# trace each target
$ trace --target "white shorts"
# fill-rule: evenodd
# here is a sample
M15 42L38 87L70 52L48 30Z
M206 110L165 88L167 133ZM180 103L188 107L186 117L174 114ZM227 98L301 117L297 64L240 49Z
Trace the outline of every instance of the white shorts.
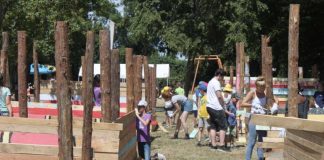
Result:
M174 112L171 110L169 111L167 111L167 115L168 117L172 117Z

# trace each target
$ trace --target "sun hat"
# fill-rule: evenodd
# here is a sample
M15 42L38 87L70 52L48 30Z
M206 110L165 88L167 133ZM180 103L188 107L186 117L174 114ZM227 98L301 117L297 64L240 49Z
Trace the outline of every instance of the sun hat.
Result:
M140 100L138 104L138 106L143 106L147 107L148 104L147 103L145 100Z
M224 91L228 92L232 92L232 86L230 84L226 84L223 90Z

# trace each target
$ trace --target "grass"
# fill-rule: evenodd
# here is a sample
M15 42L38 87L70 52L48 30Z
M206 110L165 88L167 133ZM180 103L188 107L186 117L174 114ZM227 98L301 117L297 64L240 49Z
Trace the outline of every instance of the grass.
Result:
M175 127L171 128L166 128L170 133L165 133L160 130L151 133L152 138L154 139L152 143L152 149L151 154L158 153L165 155L168 160L238 160L245 159L245 147L239 147L234 149L229 153L223 153L218 151L212 150L207 146L200 147L196 146L197 140L195 139L188 140L184 140L184 132L179 133L179 139L175 140L169 138L173 135ZM190 127L189 131L193 131L193 115L189 115L188 122ZM164 112L157 112L157 118L159 122L163 122L164 116ZM255 157L255 150L254 152L254 159Z

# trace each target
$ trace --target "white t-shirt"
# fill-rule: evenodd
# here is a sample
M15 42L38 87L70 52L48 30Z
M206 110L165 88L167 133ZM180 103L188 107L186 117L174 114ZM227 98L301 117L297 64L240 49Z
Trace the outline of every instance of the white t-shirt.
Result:
M184 102L187 100L187 97L183 95L176 95L172 97L171 101L173 104L177 103L179 103L177 104L181 106L183 103Z
M221 91L221 85L219 81L215 78L213 78L209 81L207 89L207 107L211 108L215 110L223 110L223 108L219 102L218 97L216 95L216 91Z

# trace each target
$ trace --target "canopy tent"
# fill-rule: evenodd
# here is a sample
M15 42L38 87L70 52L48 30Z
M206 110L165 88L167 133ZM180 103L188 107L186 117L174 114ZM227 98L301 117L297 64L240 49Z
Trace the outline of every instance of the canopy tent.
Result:
M156 71L157 77L155 78L169 78L170 74L170 69L169 64L157 64L156 67ZM120 64L120 79L126 79L126 65L124 64ZM94 75L100 74L100 64L94 64ZM82 77L82 65L79 70L79 72L78 76L81 77ZM142 67L142 77L144 80L144 67ZM149 64L149 67L154 67L154 64Z

